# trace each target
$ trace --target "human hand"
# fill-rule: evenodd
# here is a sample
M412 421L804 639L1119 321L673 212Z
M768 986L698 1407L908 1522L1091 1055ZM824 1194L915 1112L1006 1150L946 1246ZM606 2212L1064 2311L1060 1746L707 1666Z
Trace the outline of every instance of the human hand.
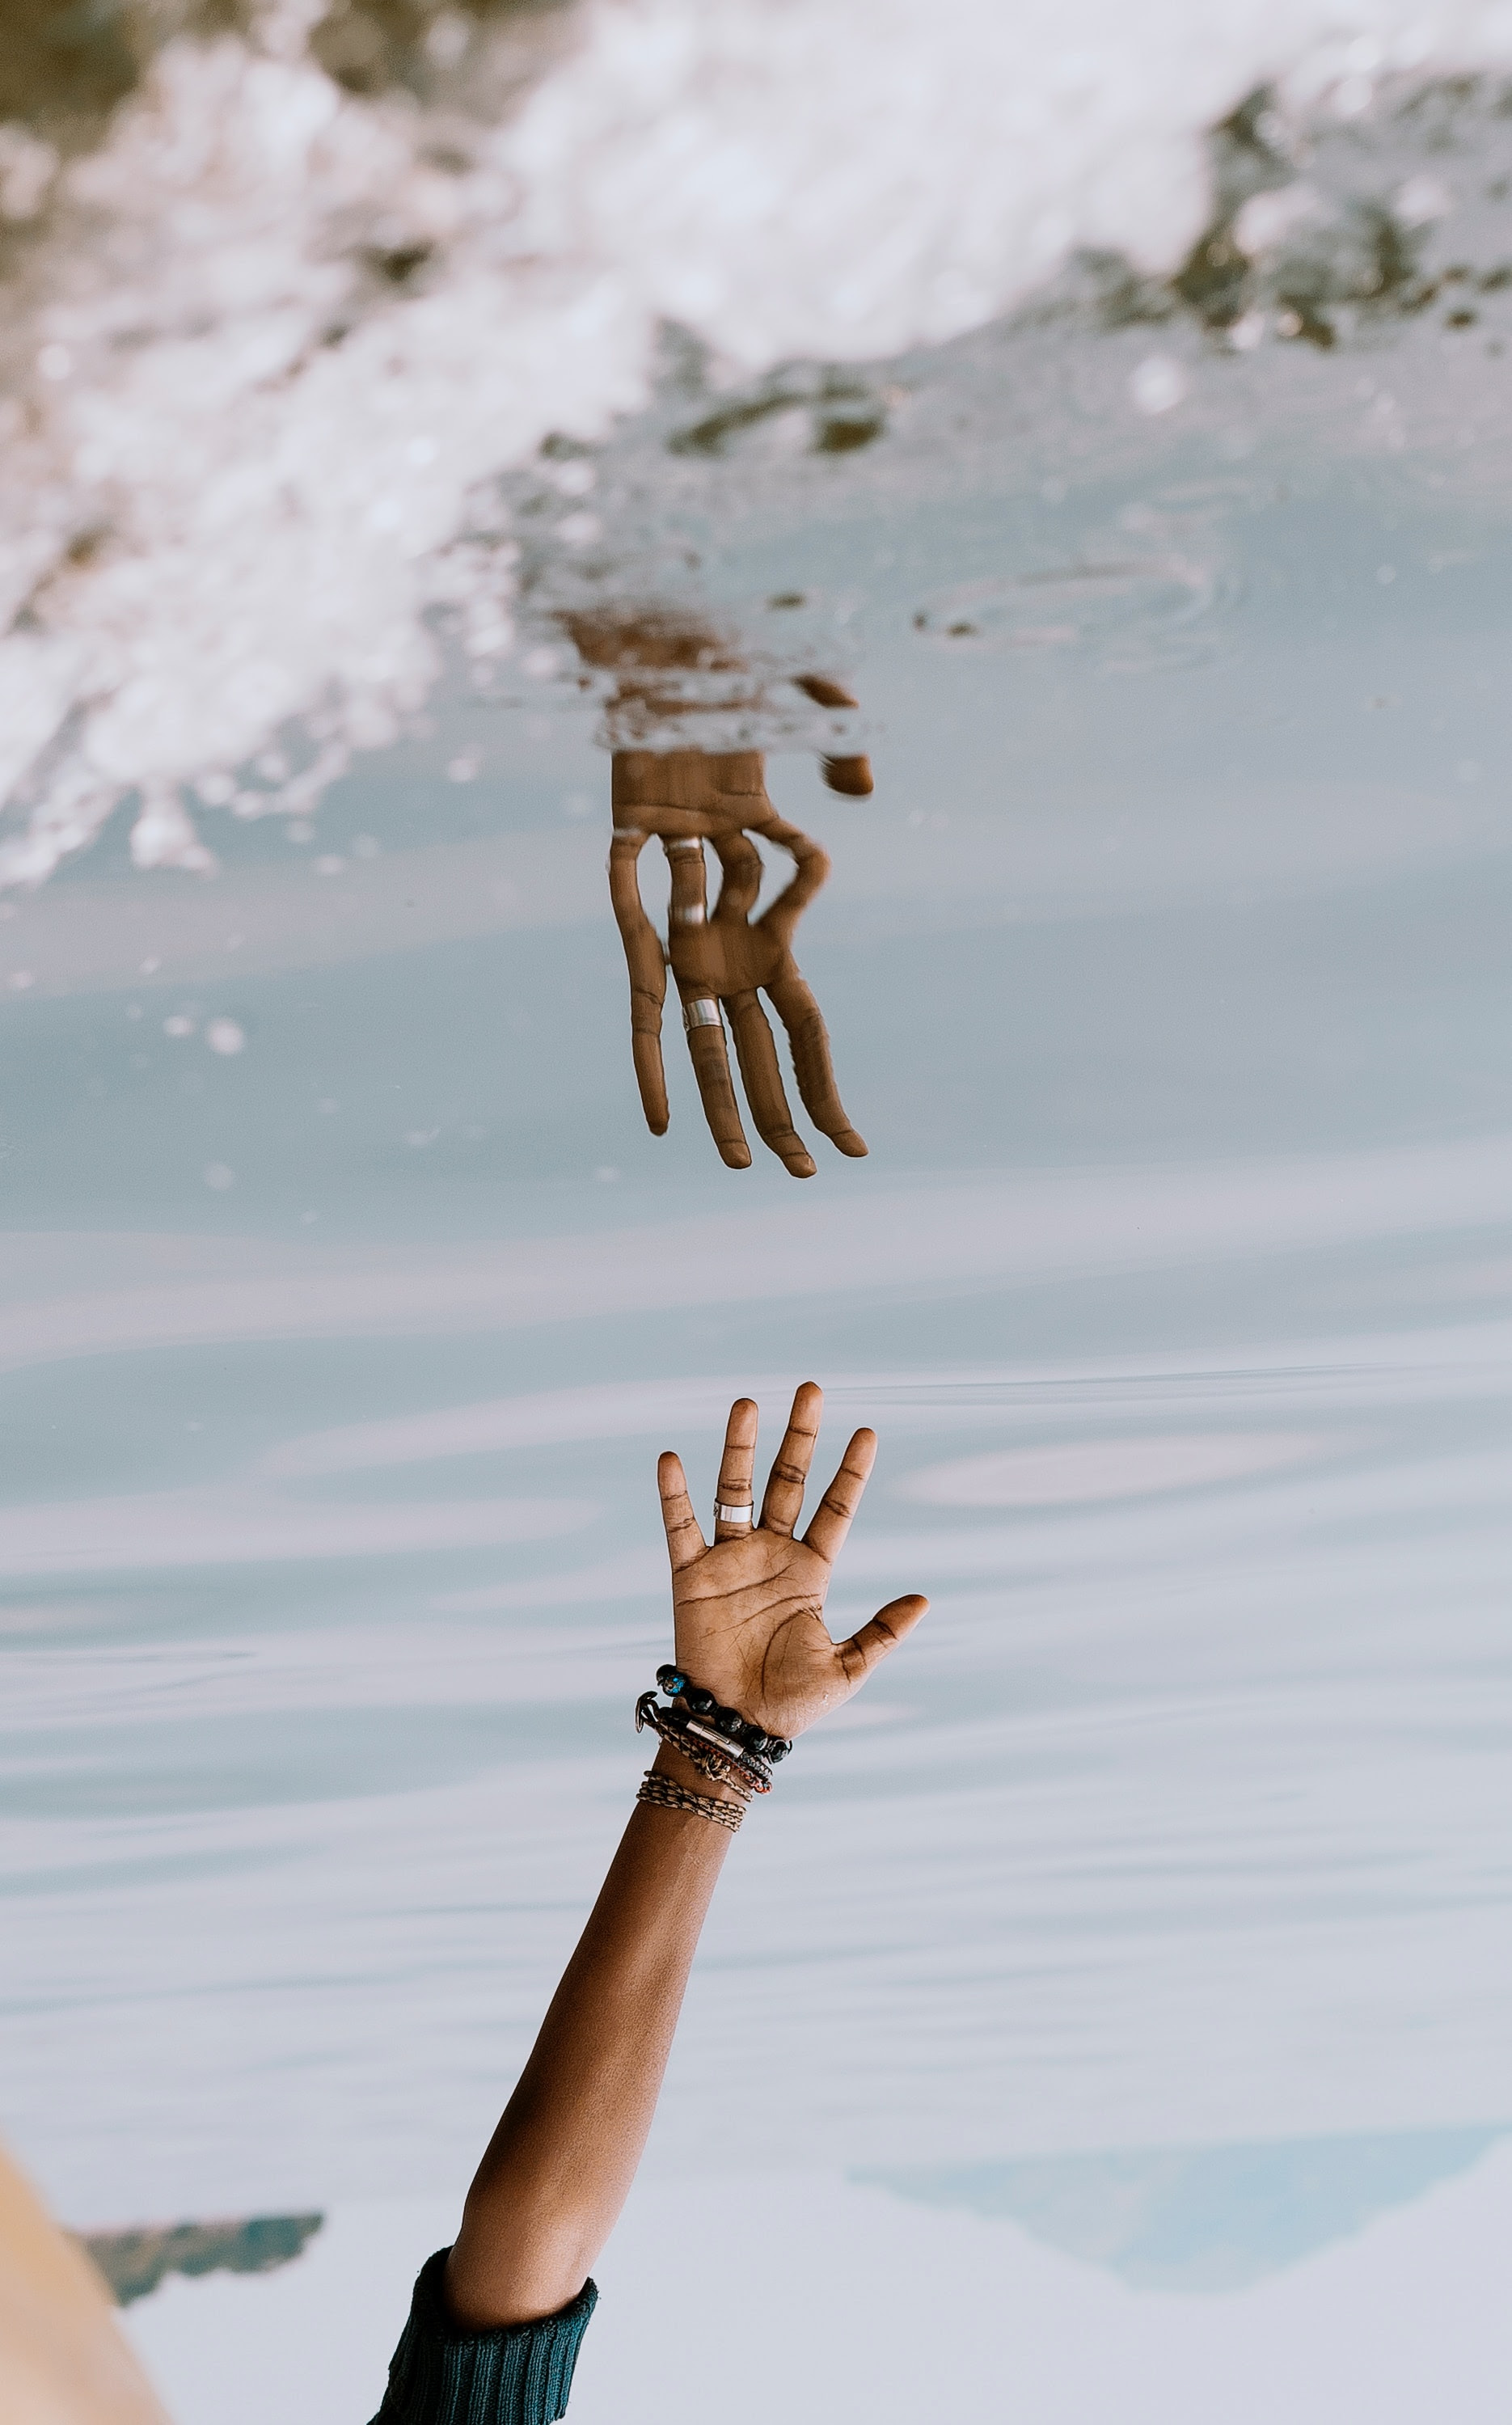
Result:
M765 990L788 1033L800 1094L814 1122L847 1157L863 1157L868 1150L839 1099L824 1017L793 956L792 940L800 915L828 876L830 861L817 843L780 817L767 796L760 752L617 752L613 773L615 829L609 865L611 895L630 970L634 1061L648 1125L658 1135L669 1125L660 1030L668 962L678 985L690 1054L710 1130L728 1167L748 1167L751 1160L731 1079L720 1004L730 1019L746 1091L760 1135L795 1177L813 1176L816 1164L793 1126L771 1031L758 995ZM651 835L660 836L671 871L669 937L666 954L641 901L637 863ZM751 920L764 871L750 834L759 833L788 850L796 863L794 878L761 919ZM723 879L713 915L707 910L705 841L720 859Z
M869 1674L926 1613L927 1598L909 1594L887 1604L849 1640L833 1641L822 1614L833 1566L858 1508L877 1453L876 1433L859 1429L801 1539L795 1537L822 1411L822 1390L807 1382L796 1392L783 1440L772 1467L758 1523L731 1521L719 1510L751 1505L759 1409L750 1399L739 1399L731 1410L719 1473L713 1544L706 1544L692 1507L681 1460L670 1451L659 1459L658 1481L672 1571L675 1662L694 1681L773 1736L794 1738L852 1695Z

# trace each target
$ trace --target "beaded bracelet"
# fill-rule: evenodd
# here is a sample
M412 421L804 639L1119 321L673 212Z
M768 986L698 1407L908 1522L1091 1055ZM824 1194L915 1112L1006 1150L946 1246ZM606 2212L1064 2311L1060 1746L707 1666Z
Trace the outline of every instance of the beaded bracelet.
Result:
M725 1801L698 1793L650 1768L645 1774L635 1798L637 1802L698 1815L722 1826L731 1832L738 1832L745 1814L745 1803Z
M715 1694L697 1685L679 1667L667 1662L657 1669L657 1686L672 1699L681 1699L689 1710L738 1747L774 1763L785 1758L792 1748L791 1741L771 1735L733 1709L717 1704Z
M661 1709L652 1690L641 1694L635 1705L636 1731L648 1726L711 1782L729 1786L745 1800L753 1792L770 1791L770 1775L758 1763L742 1759L724 1740L695 1731L684 1712Z

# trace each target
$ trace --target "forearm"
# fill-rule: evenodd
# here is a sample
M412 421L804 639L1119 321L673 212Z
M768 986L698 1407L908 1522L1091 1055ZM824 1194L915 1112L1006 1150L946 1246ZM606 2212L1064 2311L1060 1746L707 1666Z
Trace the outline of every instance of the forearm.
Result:
M627 2195L651 2126L700 1933L732 1836L709 1818L637 1804L594 1907L467 2197L462 2226L447 2268L447 2299L458 2321L474 2328L516 2322L553 2313L577 2294ZM664 1744L654 1765L702 1794L719 1792Z

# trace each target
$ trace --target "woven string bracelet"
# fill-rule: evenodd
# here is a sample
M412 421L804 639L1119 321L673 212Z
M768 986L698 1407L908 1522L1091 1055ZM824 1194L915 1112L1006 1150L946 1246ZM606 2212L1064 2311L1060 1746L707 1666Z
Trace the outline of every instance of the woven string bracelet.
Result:
M645 1774L635 1798L637 1802L700 1816L734 1833L740 1829L745 1813L745 1803L726 1801L700 1794L649 1768Z
M770 1791L769 1774L764 1782L733 1747L716 1738L698 1735L676 1714L661 1708L652 1690L641 1695L635 1705L636 1731L648 1726L714 1784L727 1785L746 1800L753 1793Z

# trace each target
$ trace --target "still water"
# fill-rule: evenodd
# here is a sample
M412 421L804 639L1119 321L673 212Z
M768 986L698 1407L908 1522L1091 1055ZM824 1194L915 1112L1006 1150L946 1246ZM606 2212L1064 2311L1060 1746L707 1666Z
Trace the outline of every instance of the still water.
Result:
M863 1697L803 1744L737 1852L700 1960L643 2184L606 2258L573 2416L665 2417L654 2338L675 2316L708 2360L747 2352L727 2412L809 2417L1490 2418L1509 2355L1495 2288L1511 2230L1506 1602L1512 1554L1512 806L1508 806L1506 301L1494 283L1321 343L1219 343L1198 318L1116 326L1085 299L853 376L784 375L732 392L672 358L651 406L600 447L550 447L511 488L517 652L475 679L461 652L425 713L303 817L218 824L216 875L132 865L125 819L0 918L5 1055L0 1556L5 1656L6 2129L74 2224L324 2211L305 2256L265 2281L173 2282L132 2312L184 2420L367 2414L417 2257L437 2243L564 1959L643 1763L630 1712L668 1643L653 1458L676 1444L706 1501L729 1398L824 1383L830 1434L875 1422L882 1455L829 1612L839 1632L905 1589L931 1595L927 1624ZM720 1165L670 999L668 1133L648 1132L631 1060L626 971L606 881L610 756L649 739L763 750L777 812L832 862L796 939L866 1159L841 1157L790 1098L817 1173L796 1181L747 1124L751 1167ZM603 616L711 634L711 660L648 698L584 635ZM866 754L873 795L827 788L817 760ZM659 926L668 893L654 844L639 867Z

